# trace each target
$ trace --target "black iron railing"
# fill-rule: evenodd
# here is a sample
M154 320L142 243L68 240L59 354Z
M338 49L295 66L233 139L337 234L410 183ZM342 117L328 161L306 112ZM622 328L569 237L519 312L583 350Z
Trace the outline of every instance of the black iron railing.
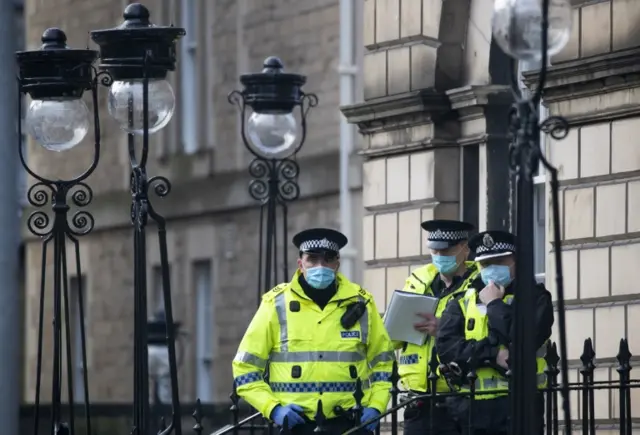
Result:
M619 435L631 435L634 430L640 430L640 418L632 419L631 390L640 387L640 379L631 379L631 356L627 339L621 339L617 356L617 379L595 381L596 357L592 339L584 340L584 348L578 365L569 364L580 371L580 378L568 385L570 391L578 396L579 418L572 421L572 431L580 431L585 435L595 435L597 430L619 431ZM476 372L482 365L470 365L470 372L463 376L457 371L439 363L434 353L430 360L429 393L419 394L401 390L396 362L393 367L390 408L380 416L365 423L360 424L359 411L363 408L361 382L357 383L353 394L357 405L351 410L346 410L344 416L354 421L353 428L342 435L354 434L376 419L382 423L376 430L376 434L385 433L397 435L403 430L398 413L410 407L430 408L432 417L434 407L446 406L447 398L473 398L484 393L475 391L473 380L477 379ZM548 343L545 359L547 367L545 371L546 387L539 390L544 398L544 423L546 435L557 435L566 431L565 425L559 410L559 365L561 360L555 343ZM241 417L240 398L234 389L231 395L231 422L210 435L239 434L291 434L291 430L276 428L258 412ZM609 391L612 399L617 396L617 402L608 418L597 418L595 406L596 391ZM315 418L316 428L315 432L328 434L326 427L327 420L323 411L322 402L318 401ZM459 422L464 428L460 435L465 435L473 430L473 400L469 400L469 407L464 420ZM451 391L446 393L436 392L437 370L444 374ZM509 395L509 389L492 390L491 394L501 393ZM462 384L471 386L467 392L459 391Z

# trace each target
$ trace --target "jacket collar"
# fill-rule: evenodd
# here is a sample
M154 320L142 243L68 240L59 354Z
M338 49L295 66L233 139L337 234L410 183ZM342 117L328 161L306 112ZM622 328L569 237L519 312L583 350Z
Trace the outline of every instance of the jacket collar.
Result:
M330 301L348 299L359 296L360 287L354 284L350 281L342 274L338 272L336 275L336 281L337 289L335 294ZM306 299L311 300L306 294L300 285L298 280L301 274L298 268L292 278L288 287L300 297Z

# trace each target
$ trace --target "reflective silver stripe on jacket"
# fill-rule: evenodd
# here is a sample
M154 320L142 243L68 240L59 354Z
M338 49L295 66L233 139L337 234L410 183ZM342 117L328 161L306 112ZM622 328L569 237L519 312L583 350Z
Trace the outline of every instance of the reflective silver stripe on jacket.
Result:
M469 303L470 303L470 299L469 299L465 297L463 300L463 302L465 313L462 313L466 315L466 311L467 311ZM512 297L510 298L509 298L505 301L504 302L505 304L510 305L512 304L514 298Z
M490 378L485 379L476 379L475 383L475 387L476 391L486 390L493 389L508 389L509 385L508 380L504 379ZM547 379L546 374L540 373L536 375L536 380L538 386L545 383Z
M547 377L546 373L540 373L536 375L537 385L539 385L543 384L547 381Z
M369 323L368 320L368 307L369 306L365 305L365 310L362 316L359 321L360 322L361 336L361 341L363 344L367 344L368 342ZM363 302L367 302L364 298L359 296L358 299Z
M539 358L544 358L546 355L547 347L547 343L545 342L536 352L536 357Z
M546 354L547 343L545 342L536 352L536 357L539 358L543 358L547 355ZM464 306L465 310L465 316L470 300L466 298L463 301ZM504 302L508 305L511 305L514 299L515 298L511 297Z
M281 292L274 298L280 331L280 353L287 353L288 347L288 335L287 314L285 297L285 293ZM359 320L361 332L361 342L367 345L368 339L369 328L368 313L368 307L362 316ZM359 297L360 301L365 301L365 298ZM343 360L337 360L333 362L340 362ZM271 360L275 361L272 355ZM350 360L344 362L351 362Z
M340 351L298 351L294 352L273 352L270 356L270 361L273 362L291 363L320 362L358 362L366 359L366 355L360 352Z
M491 378L492 379L476 379L475 383L475 387L476 391L502 388L506 389L510 386L508 380Z
M250 353L249 352L239 351L234 358L234 361L246 363L262 369L266 368L267 361L264 359Z
M381 362L392 361L395 359L395 355L393 351L386 351L377 355L369 361L369 366L370 368L374 368L377 364Z
M280 332L280 348L281 352L286 352L288 348L288 334L287 317L286 308L285 293L281 291L275 298L275 306L277 314L279 324Z

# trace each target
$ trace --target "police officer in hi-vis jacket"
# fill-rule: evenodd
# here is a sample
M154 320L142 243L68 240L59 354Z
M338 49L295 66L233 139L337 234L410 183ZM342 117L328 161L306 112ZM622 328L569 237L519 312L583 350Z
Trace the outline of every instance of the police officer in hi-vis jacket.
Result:
M367 422L385 411L390 397L390 379L394 357L393 348L371 294L338 272L340 261L339 251L347 244L347 238L338 231L320 228L303 231L292 239L299 252L298 267L290 282L280 284L265 295L239 346L238 352L233 362L233 375L238 394L265 416L281 427L286 421L294 434L313 434L316 427L314 420L318 402L322 400L323 412L328 419L324 428L332 434L340 434L357 424ZM364 392L362 401L363 411L359 421L353 421L353 413L347 413L356 403L353 395L359 378ZM376 422L367 426L367 430L359 433L370 433L377 426ZM264 371L268 363L268 384L264 378Z
M395 347L401 349L398 369L403 386L413 394L423 394L430 391L429 374L429 364L435 344L435 337L439 327L439 320L449 300L464 293L479 273L475 263L466 261L469 253L467 242L473 226L464 222L452 220L430 220L422 223L421 227L427 231L427 244L431 257L431 262L417 269L407 278L403 291L418 293L436 297L439 301L434 314L428 313L417 313L418 320L414 328L427 334L426 343L420 346L410 343L394 342ZM456 424L442 399L432 408L428 402L416 401L404 411L404 435L455 435L459 434ZM450 388L443 378L439 378L436 385L437 392L449 392Z
M476 373L474 402L471 408L472 432L465 428L463 434L471 433L475 435L506 435L509 431L509 419L508 382L505 375L508 368L509 348L513 334L512 316L513 305L518 303L515 267L516 237L510 233L502 231L486 231L475 236L469 243L480 269L480 278L474 281L463 297L451 301L445 309L437 335L436 343L441 363L458 366L460 375L460 391L470 393L470 385L465 375L472 370ZM535 311L536 323L532 326L536 332L538 388L546 388L545 358L547 342L551 335L554 318L551 295L542 284L536 284L535 305L527 308ZM468 399L459 398L451 407L452 413L456 415L463 426L469 421ZM538 433L543 434L543 395L539 392L531 411L537 413ZM534 276L522 278L534 280Z

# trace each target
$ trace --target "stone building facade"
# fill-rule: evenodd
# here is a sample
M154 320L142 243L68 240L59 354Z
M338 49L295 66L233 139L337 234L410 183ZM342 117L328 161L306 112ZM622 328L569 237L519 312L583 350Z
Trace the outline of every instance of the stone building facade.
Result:
M291 233L313 222L337 227L337 155L338 107L337 46L339 17L337 0L273 1L235 0L149 0L155 22L184 22L184 5L196 5L193 17L197 38L181 46L181 66L189 58L193 69L181 69L172 77L178 100L174 122L154 141L150 172L169 176L175 189L159 207L170 219L169 240L176 316L190 333L181 374L182 396L187 400L206 393L198 389L199 364L206 363L211 377L210 400L224 400L230 385L230 363L238 340L254 310L257 225L258 212L246 192L248 156L239 141L236 115L226 101L226 93L236 87L239 73L258 70L263 57L279 53L289 70L308 74L308 90L318 92L322 104L312 115L307 144L300 155L302 199L290 208ZM507 114L512 100L508 86L509 60L491 40L491 0L362 0L363 102L341 110L362 132L362 237L363 281L382 309L412 269L428 260L419 223L427 218L461 218L476 224L479 230L511 228L507 150ZM543 141L547 155L560 170L562 238L569 346L572 367L577 368L583 338L593 337L598 360L595 380L614 379L618 338L628 337L632 353L640 349L638 293L633 286L635 260L640 254L640 153L634 139L640 128L640 34L635 30L640 14L640 3L635 0L572 0L574 17L571 41L552 61L544 101L547 113L567 116L573 128L564 142ZM126 401L131 399L132 327L131 232L128 221L128 166L122 133L103 115L102 163L89 181L94 188L93 210L97 227L80 245L85 273L91 395L96 401ZM26 0L27 45L35 48L43 28L55 25L66 29L71 46L87 44L87 30L117 25L126 2L90 1ZM25 400L30 400L34 391L40 243L25 232L27 272L25 363ZM540 172L538 190L537 273L555 293L549 202L548 179ZM57 175L70 175L89 162L91 147L87 144L55 158L30 143L28 160L35 169ZM209 282L213 325L209 341L198 341L198 305L197 282ZM604 420L617 415L617 397L606 392L596 392L596 415ZM153 273L160 260L150 238L149 258L150 300L155 301ZM524 73L523 87L535 83L536 72ZM358 190L360 165L355 162L353 188ZM574 417L580 414L579 397L573 398ZM198 355L196 348L210 349L210 355Z
M428 218L463 218L477 225L479 230L510 228L506 127L506 111L511 102L508 86L509 61L491 39L492 0L364 0L364 102L341 109L363 134L363 235L364 283L376 296L378 307L384 307L394 289L401 287L410 271L424 262L426 253L419 222ZM633 0L573 1L573 25L570 43L552 60L543 102L548 113L567 116L573 130L563 142L544 139L545 153L560 170L562 243L572 381L577 381L583 339L593 337L597 359L596 380L617 379L615 358L620 338L628 337L632 353L640 351L638 290L634 287L635 266L640 255L640 181L640 151L636 139L640 126L639 60L640 38L636 24L640 16L640 2ZM538 275L555 294L551 221L548 177L538 174L536 250ZM596 392L595 416L603 422L618 415L618 399L616 393ZM524 72L523 86L535 84L536 71ZM573 397L573 417L580 416L580 397ZM634 410L639 406L640 396L632 392Z
M152 22L166 25L172 22L187 28L187 36L179 45L179 68L170 76L177 99L174 118L166 129L152 138L149 175L164 175L172 181L173 189L167 199L153 201L156 208L168 218L168 236L174 315L188 335L182 342L183 361L179 370L182 401L194 401L197 395L205 402L226 402L232 383L231 362L240 339L256 307L259 209L248 193L250 156L241 143L237 110L227 102L227 93L239 87L239 74L260 71L265 57L276 54L284 61L286 70L307 75L306 92L316 92L321 104L310 113L306 143L299 155L301 199L289 206L289 235L313 224L340 228L338 211L339 91L338 59L339 21L338 0L149 0L143 3L150 9ZM129 167L125 136L109 117L106 108L106 89L100 89L102 152L99 166L88 182L95 193L90 209L97 223L93 233L80 239L88 344L88 369L92 402L128 402L132 401L133 325L133 284L132 231L129 219ZM25 0L26 46L37 48L44 28L55 26L64 29L71 47L92 47L87 32L120 24L127 1ZM33 402L36 379L36 355L42 243L24 228L26 259L24 401ZM38 172L56 178L77 174L92 161L92 137L88 137L81 146L56 156L31 142L28 147L29 164ZM160 261L154 226L148 228L148 272L150 312L160 303L158 269ZM48 291L45 309L43 400L50 397L52 340L51 326L52 301ZM353 222L361 222L360 165L355 159L351 179L357 215ZM82 399L82 386L78 380L83 368L75 361L76 398ZM78 286L72 262L69 269L72 300ZM351 244L358 250L360 233L354 230ZM67 252L70 263L75 258L71 244ZM46 288L51 291L52 276L48 273ZM296 252L289 248L290 265ZM73 318L74 332L81 320ZM72 344L77 361L77 344ZM51 254L46 260L51 267Z

